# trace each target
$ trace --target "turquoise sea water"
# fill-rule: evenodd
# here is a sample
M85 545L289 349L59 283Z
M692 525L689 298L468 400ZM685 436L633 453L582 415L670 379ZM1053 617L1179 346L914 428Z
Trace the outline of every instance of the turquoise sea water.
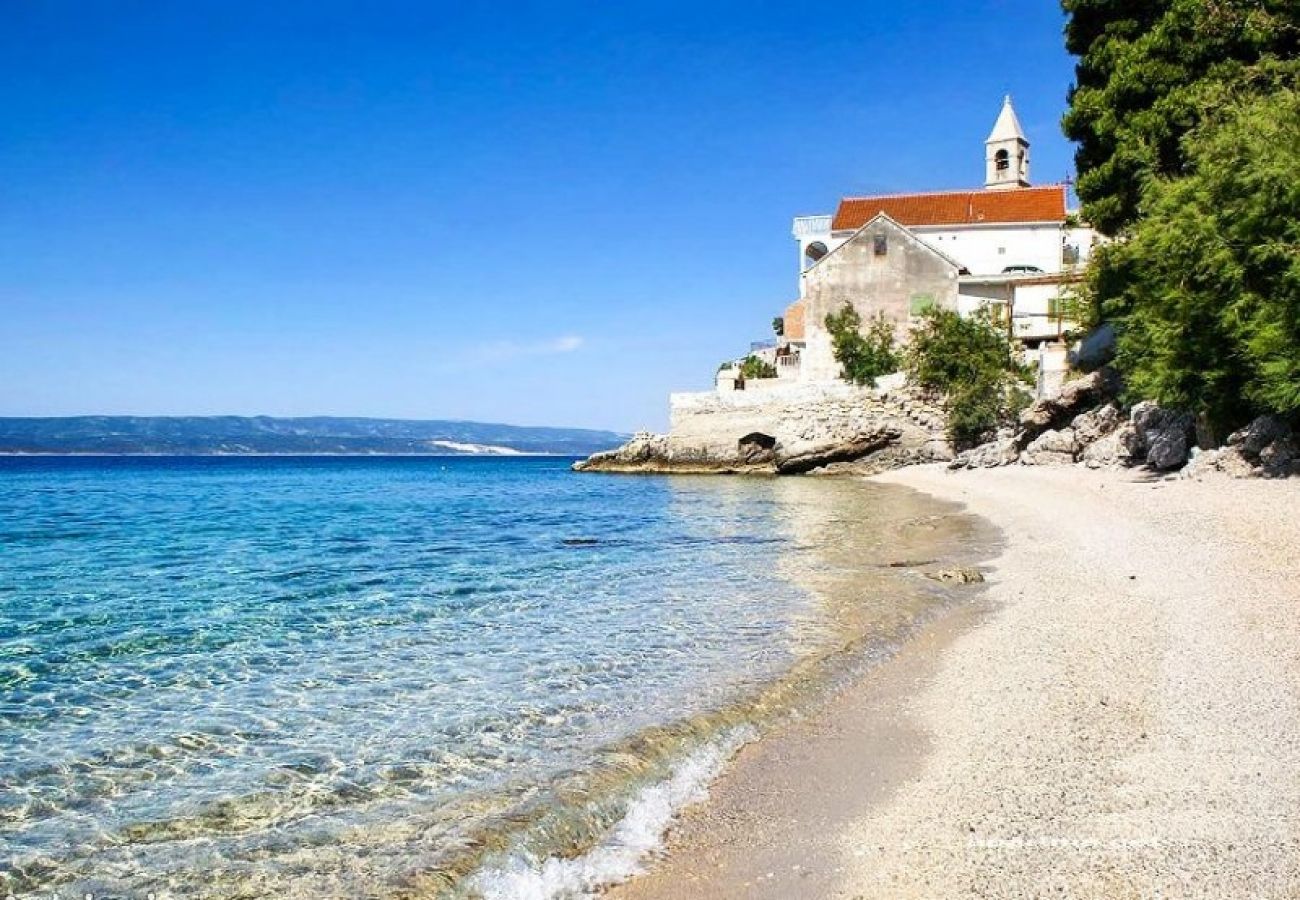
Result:
M0 459L0 895L261 897L408 896L458 893L561 895L582 886L560 872L553 889L517 888L482 873L600 838L599 830L622 820L646 787L684 774L681 765L737 731L680 724L723 707L788 670L834 630L826 609L788 572L792 555L817 542L816 527L834 488L758 479L676 479L576 475L557 459Z

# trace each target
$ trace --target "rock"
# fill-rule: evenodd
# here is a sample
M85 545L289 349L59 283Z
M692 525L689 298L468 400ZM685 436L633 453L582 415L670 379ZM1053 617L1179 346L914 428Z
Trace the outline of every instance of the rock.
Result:
M985 579L983 573L977 569L969 568L956 568L924 573L926 577L936 581L948 583L970 584L975 583L983 583Z
M1034 452L1027 450L1020 455L1020 461L1022 465L1043 466L1065 466L1072 465L1075 461L1074 454L1049 451L1040 451Z
M1275 417L1265 416L1256 419L1246 427L1229 436L1227 446L1198 454L1184 470L1184 476L1194 478L1213 473L1236 478L1265 477L1284 477L1300 474L1300 450L1293 430L1283 421Z
M1103 323L1083 337L1076 348L1068 353L1068 360L1071 368L1086 372L1092 372L1110 363L1114 358L1116 350L1116 333L1112 323Z
M1189 436L1185 431L1170 429L1155 433L1154 437L1150 442L1146 458L1147 466L1159 471L1166 471L1181 467L1187 462L1190 442Z
M1019 419L1021 430L1018 440L1022 448L1048 428L1060 428L1071 422L1074 418L1095 406L1113 398L1119 390L1119 378L1113 370L1103 368L1084 377L1067 382L1056 396L1040 399L1021 412Z
M1066 428L1059 431L1055 430L1047 430L1032 442L1027 449L1043 452L1049 452L1069 455L1073 455L1077 449L1077 443L1074 429Z
M1020 455L1020 463L1027 465L1069 465L1073 463L1078 449L1074 431L1068 428L1059 431L1049 429L1031 442Z
M1084 448L1080 457L1081 461L1090 468L1106 468L1127 467L1139 464L1145 458L1146 446L1133 423L1124 422L1109 434L1095 441Z
M959 453L948 466L952 469L971 468L989 468L1013 464L1019 459L1020 453L1013 438L1003 437L996 440Z
M1165 471L1180 467L1186 463L1195 432L1195 419L1189 413L1165 408L1149 401L1144 401L1134 406L1130 415L1130 420L1147 448L1145 463L1154 470Z
M1111 433L1123 422L1123 416L1118 406L1114 403L1109 403L1075 417L1071 425L1080 449L1084 448Z
M801 474L826 465L854 461L885 448L897 440L901 434L901 430L894 426L888 426L848 441L826 441L820 442L798 441L789 445L777 444L773 455L777 474Z
M1231 434L1227 442L1228 446L1239 446L1248 459L1257 458L1271 444L1280 440L1289 440L1293 437L1291 428L1279 418L1271 416L1261 416L1253 421L1246 427Z

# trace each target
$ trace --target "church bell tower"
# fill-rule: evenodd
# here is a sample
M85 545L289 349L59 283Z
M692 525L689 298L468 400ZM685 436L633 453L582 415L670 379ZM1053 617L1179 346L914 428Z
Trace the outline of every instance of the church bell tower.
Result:
M1007 190L1029 187L1029 143L1024 134L1013 107L1009 94L1005 99L1000 113L986 143L986 188L990 190Z

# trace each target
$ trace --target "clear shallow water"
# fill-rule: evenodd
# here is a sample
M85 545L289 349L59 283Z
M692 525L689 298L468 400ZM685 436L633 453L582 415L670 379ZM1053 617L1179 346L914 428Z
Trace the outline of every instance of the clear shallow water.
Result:
M836 486L761 480L603 477L571 474L566 460L438 459L0 459L0 892L94 891L96 896L383 896L439 893L487 859L509 857L539 826L553 846L582 845L584 824L615 821L646 786L671 776L673 761L734 722L690 722L772 681L835 634L834 615L788 575L791 556L816 545ZM557 811L579 805L596 818L566 818Z

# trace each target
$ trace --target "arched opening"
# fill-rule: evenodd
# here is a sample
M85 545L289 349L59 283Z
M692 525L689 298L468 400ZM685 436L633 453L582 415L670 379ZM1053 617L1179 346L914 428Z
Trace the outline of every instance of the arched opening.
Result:
M825 244L819 241L811 242L805 249L804 269L809 268L821 259L828 253L828 249Z
M1001 149L996 152L994 157L995 169L998 173L1006 173L1009 169L1010 155L1006 149Z
M772 457L777 440L772 436L759 432L753 432L740 438L738 442L738 456L744 462L752 464L769 461Z

